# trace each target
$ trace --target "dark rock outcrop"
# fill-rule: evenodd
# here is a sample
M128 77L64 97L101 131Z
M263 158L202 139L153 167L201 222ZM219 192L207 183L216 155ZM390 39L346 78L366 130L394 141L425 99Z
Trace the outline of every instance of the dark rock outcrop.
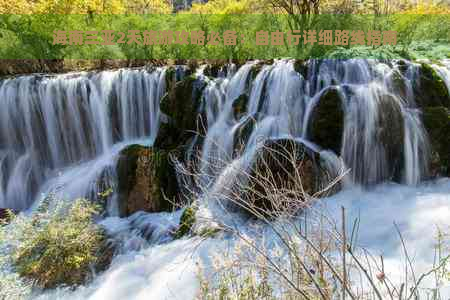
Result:
M120 155L117 166L119 205L120 212L122 216L127 216L137 211L156 212L167 210L172 207L171 203L165 199L174 200L178 195L178 186L175 171L167 151L152 148L139 145L131 145L124 149Z
M435 176L439 175L450 176L450 111L444 107L429 107L423 109L423 122L428 134L430 140L432 155L431 160L431 176Z
M249 98L247 94L243 94L233 101L233 105L232 103L235 118L238 119L246 112L246 109L248 104Z
M156 147L164 149L174 149L188 141L198 130L198 117L202 118L201 112L201 95L206 83L192 75L176 83L162 99L160 107L161 111L164 115L158 136L155 142ZM203 124L206 124L206 120L204 120Z
M330 149L339 155L341 148L341 144L344 127L344 114L340 92L337 87L331 87L323 93L313 111L311 115L309 129L309 136L311 141L326 149Z
M450 94L443 80L431 66L427 64L423 63L419 71L419 75L417 79L415 84L413 84L413 88L417 105L422 108L429 107L437 107L442 106L450 109Z
M401 108L397 100L390 95L384 95L379 98L379 112L377 121L377 125L378 130L374 140L379 141L384 148L387 161L390 162L390 167L388 178L400 182L401 180L401 173L403 165L403 159L404 155L403 151L404 145L404 123Z
M296 199L297 205L301 201L306 201L305 195L312 195L318 192L327 184L324 179L327 178L326 171L321 167L318 154L313 152L301 143L297 141L289 139L276 139L266 141L264 145L259 151L249 173L249 178L248 187L243 191L246 204L251 210L254 210L263 215L270 214L275 211L282 211L288 209L292 209L291 203L283 203L283 201L290 197Z
M307 60L300 59L296 59L294 62L294 70L300 74L305 78L307 77L308 71L308 64Z

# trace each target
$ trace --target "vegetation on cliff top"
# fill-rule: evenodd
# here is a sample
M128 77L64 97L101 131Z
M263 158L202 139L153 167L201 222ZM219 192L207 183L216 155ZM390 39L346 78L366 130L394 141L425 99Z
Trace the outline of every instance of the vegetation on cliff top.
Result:
M391 2L386 8L386 1L370 1L373 5L358 5L348 1L332 1L328 0L306 1L268 0L261 1L251 0L212 0L204 4L196 3L190 8L175 14L159 14L173 12L171 1L119 0L104 2L94 0L56 1L43 0L37 1L20 0L12 5L7 1L0 2L0 24L0 57L12 59L105 59L212 58L235 59L289 57L343 57L350 55L387 58L394 57L421 57L442 58L450 55L448 44L450 29L449 7L445 4L396 4ZM161 30L184 31L203 30L206 36L213 31L222 33L226 30L236 30L248 40L253 40L257 31L286 31L305 28L313 30L328 29L367 30L393 30L398 32L398 47L377 46L350 48L346 46L308 45L300 43L296 46L273 46L256 47L250 42L233 45L183 45L177 44L148 46L135 44L95 45L62 45L53 43L54 30L78 31L95 30L113 30L126 33L130 30ZM9 15L37 13L31 16ZM72 14L66 17L60 14Z

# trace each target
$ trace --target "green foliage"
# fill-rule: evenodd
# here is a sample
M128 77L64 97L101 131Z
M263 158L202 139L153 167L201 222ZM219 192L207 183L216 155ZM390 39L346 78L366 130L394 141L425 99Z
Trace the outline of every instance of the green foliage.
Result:
M75 59L161 59L165 58L188 59L270 59L286 57L305 58L343 58L354 55L365 58L424 58L441 59L449 55L448 41L450 33L449 26L442 26L450 23L450 15L340 15L317 15L309 17L307 26L299 28L301 20L293 20L294 16L286 14L248 14L249 9L257 5L252 1L244 1L237 3L228 0L229 5L221 9L211 4L204 7L196 5L191 11L177 14L165 14L139 15L135 14L117 15L92 14L78 15L0 15L0 53L2 58L17 59L50 59L54 58ZM281 31L285 33L293 29L306 29L318 32L322 29L335 30L339 29L354 30L394 30L398 32L398 46L364 47L350 45L345 47L326 45L304 45L302 38L298 45L287 45L286 35L284 46L271 45L263 46L255 46L256 33L261 30L269 32ZM206 35L205 45L178 44L162 45L125 44L105 45L53 45L53 30L73 31L104 30L113 30L127 34L129 30L152 30L157 31L166 30L191 32L195 30L202 30ZM208 35L215 31L221 36L227 30L235 31L237 35L237 45L224 45L223 40L217 45L206 44ZM119 40L116 34L115 41Z
M84 199L79 199L72 203L59 201L57 207L51 209L45 201L33 216L18 215L9 225L0 228L1 251L6 255L4 261L0 262L3 268L10 268L23 278L42 288L50 288L60 285L66 285L71 286L81 284L91 276L91 268L107 261L102 256L106 240L102 229L94 223L93 218L100 212L100 207ZM1 276L0 284L7 281Z
M182 215L180 220L180 224L178 229L175 233L174 236L177 240L178 239L186 235L190 232L192 227L195 223L196 219L196 211L195 207L190 206L185 209L185 210Z

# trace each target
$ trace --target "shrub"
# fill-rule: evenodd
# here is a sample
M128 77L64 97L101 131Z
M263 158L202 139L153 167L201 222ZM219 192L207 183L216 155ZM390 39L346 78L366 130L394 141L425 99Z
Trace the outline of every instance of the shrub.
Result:
M105 249L106 241L102 228L93 222L94 216L100 211L100 207L84 199L79 199L72 203L60 201L56 208L49 209L47 203L40 207L36 213L29 217L19 215L11 224L0 229L0 237L2 237L2 250L7 249L7 253L11 267L22 277L30 280L33 284L43 288L50 288L60 285L74 286L84 283L92 274L91 268L103 264L108 260L101 256Z

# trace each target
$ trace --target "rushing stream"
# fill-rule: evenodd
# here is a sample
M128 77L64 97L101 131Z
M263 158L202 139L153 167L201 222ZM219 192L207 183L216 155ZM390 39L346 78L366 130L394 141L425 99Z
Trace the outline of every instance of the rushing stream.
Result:
M382 253L391 267L388 271L396 279L402 276L399 264L403 256L393 223L397 224L414 250L413 255L419 268L433 262L433 254L426 251L434 244L432 226L450 226L450 182L446 177L429 182L431 153L429 138L422 123L421 111L416 101L413 88L417 74L418 65L409 62L364 60L341 60L309 61L303 74L298 73L292 60L279 60L270 65L252 61L238 68L232 66L215 78L204 76L201 68L195 75L207 83L202 95L203 109L207 119L207 133L201 145L200 168L205 185L215 196L234 180L253 160L260 144L266 140L288 137L299 141L320 155L320 160L333 175L345 169L351 170L344 180L344 190L324 200L319 208L339 223L339 207L346 206L350 219L358 217L362 220L359 244L377 253ZM5 79L0 84L0 207L32 212L43 195L55 190L65 199L95 196L100 191L97 182L100 176L112 186L117 184L114 170L118 154L126 145L137 143L152 145L157 137L160 121L164 119L160 112L159 103L166 90L166 68L150 69L127 69L94 73L77 73L51 76L34 75ZM193 299L198 291L197 262L208 262L212 254L228 248L234 237L213 238L201 243L195 238L172 241L169 231L177 226L181 212L167 213L138 213L127 218L117 218L117 203L110 201L108 208L109 216L101 222L121 246L109 269L95 278L93 282L74 291L62 288L39 295L42 299L125 299ZM311 136L316 107L327 93L336 93L340 102L338 106L343 116L343 127L339 145L332 151ZM201 198L201 212L226 220L231 217L216 209L206 192ZM251 119L253 125L242 149L236 155L236 135ZM450 90L450 65L447 60L433 66ZM234 225L245 231L249 224L239 216L232 215ZM245 110L236 114L235 107L241 95L246 95ZM139 232L152 227L150 236L144 238ZM450 289L443 290L450 296Z

